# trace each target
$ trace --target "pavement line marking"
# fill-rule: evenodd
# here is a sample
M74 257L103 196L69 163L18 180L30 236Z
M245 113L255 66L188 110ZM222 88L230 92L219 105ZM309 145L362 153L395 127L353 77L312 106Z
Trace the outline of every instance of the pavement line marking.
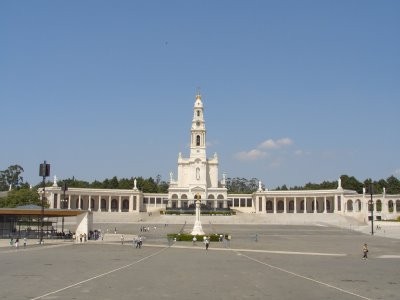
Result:
M29 299L34 300L41 299L50 295L52 295L71 288L82 284L91 281L105 276L110 274L130 267L141 262L159 254L169 248L170 247L166 247L148 256L142 258L137 261L134 262L129 264L112 270L92 277L74 284L65 287L45 294L34 298Z
M327 253L305 252L288 251L270 250L265 250L259 249L261 250L253 249L248 249L226 248L209 248L209 250L214 251L237 251L246 252L265 253L278 254L299 255L324 256L347 256L347 254L337 253ZM205 251L205 247L192 246L172 245L171 248L184 249L202 250ZM146 247L165 247L165 246L153 244L146 244Z
M400 258L400 255L380 255L382 256L378 256L377 258Z
M279 267L275 266L269 264L258 260L241 253L238 253L238 254L258 263L280 271L286 273L287 273L300 278L311 281L330 288L335 289L341 292L355 296L359 298L368 300L372 300L372 298L368 298L364 296L345 290L327 283L322 282L309 277L304 276L284 269Z

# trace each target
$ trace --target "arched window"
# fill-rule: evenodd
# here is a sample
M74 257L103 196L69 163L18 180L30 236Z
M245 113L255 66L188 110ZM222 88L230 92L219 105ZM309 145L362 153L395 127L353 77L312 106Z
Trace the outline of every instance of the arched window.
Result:
M361 202L358 198L356 201L356 211L359 212L361 211Z
M353 210L353 204L352 200L348 200L347 203L347 211L348 211L352 212Z
M124 211L128 211L129 209L129 200L125 199L126 200L123 200L122 204L122 208Z
M393 212L393 209L394 205L392 200L389 200L388 204L388 208L389 212Z
M277 207L278 212L283 212L284 210L284 203L281 199L279 202L278 200Z
M196 146L200 146L200 135L197 135L196 138Z
M294 201L292 200L290 201L289 202L289 212L293 212L294 210Z
M116 211L118 207L118 203L116 199L112 199L111 204L111 209L112 211Z
M377 212L381 212L382 210L382 204L381 200L377 200L376 203L376 208Z
M197 110L197 116L200 117L200 110Z

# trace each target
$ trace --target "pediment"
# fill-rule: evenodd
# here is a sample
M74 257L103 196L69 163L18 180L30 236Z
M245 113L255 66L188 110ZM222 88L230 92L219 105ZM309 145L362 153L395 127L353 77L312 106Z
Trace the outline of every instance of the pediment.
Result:
M192 188L191 191L192 192L205 192L205 188L198 186L196 186Z

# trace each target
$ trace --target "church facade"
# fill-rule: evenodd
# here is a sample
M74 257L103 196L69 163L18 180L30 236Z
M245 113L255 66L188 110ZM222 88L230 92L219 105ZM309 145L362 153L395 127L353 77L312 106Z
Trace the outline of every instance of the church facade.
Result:
M178 209L191 207L197 199L212 209L232 209L244 213L267 214L303 214L306 218L306 214L338 214L350 216L364 221L371 217L371 209L375 220L393 219L400 215L400 195L389 195L385 194L373 195L372 204L370 195L365 193L359 194L355 191L343 189L339 178L337 188L330 190L303 190L271 191L262 188L261 181L257 191L251 194L228 194L224 174L220 178L218 155L207 156L206 131L204 112L204 107L201 96L197 94L195 99L190 134L190 152L189 157L183 157L181 152L178 156L177 177L170 173L168 194L158 194L144 193L135 186L131 190L109 189L71 188L64 192L54 179L53 187L46 187L46 198L51 209L79 209L91 211L95 214L115 214L118 219L117 213L131 213L133 218L138 212L152 212L169 208Z

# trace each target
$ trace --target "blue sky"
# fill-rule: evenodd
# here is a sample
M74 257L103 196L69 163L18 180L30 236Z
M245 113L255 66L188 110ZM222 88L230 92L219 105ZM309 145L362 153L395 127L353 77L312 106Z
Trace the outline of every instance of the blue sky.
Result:
M114 177L154 177L159 174L167 181L170 170L176 174L178 152L188 157L191 120L196 91L200 90L204 101L209 157L217 151L220 162L220 178L225 171L228 177L259 178L268 189L284 184L291 186L336 179L343 173L361 180L371 178L375 180L400 175L400 139L399 128L400 96L400 1L345 1L0 1L0 80L1 125L0 170L17 163L24 168L24 179L32 184L39 183L38 166L44 160L51 164L51 174L61 179L73 177L89 181Z

